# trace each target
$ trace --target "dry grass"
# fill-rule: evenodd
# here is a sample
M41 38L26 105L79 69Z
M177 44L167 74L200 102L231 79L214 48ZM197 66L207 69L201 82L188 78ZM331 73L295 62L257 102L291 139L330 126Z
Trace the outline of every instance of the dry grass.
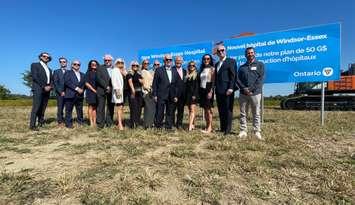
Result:
M263 130L266 141L262 142L251 139L240 140L233 136L225 137L217 133L204 135L198 130L191 132L181 131L169 132L143 129L120 131L113 128L100 130L93 129L87 126L70 130L56 127L55 117L55 108L49 108L47 115L50 120L40 132L30 132L27 127L30 107L2 107L0 111L0 204L220 204L355 204L354 179L355 165L355 112L327 112L325 128L319 127L319 112L311 111L284 111L276 109L266 109ZM236 112L233 127L238 132L238 112ZM203 128L202 116L198 116L197 127ZM218 127L216 119L214 126Z

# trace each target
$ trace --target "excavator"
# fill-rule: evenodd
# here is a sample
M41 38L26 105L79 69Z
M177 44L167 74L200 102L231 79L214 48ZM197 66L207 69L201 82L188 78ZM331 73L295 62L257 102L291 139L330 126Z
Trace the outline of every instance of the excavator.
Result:
M342 72L341 75L340 80L334 81L330 81L326 83L325 92L325 100L324 106L325 110L355 110L355 64L350 64L348 71ZM309 83L296 83L295 86L294 93L288 97L281 101L280 105L282 109L309 110L319 110L321 107L321 92L322 82L311 82Z

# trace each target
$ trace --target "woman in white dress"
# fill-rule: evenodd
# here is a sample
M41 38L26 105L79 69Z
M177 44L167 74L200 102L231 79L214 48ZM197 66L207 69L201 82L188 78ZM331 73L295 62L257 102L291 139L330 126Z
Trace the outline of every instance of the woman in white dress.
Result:
M112 103L114 103L117 109L116 108L117 118L117 126L119 130L123 130L124 129L122 121L123 121L123 116L124 94L123 96L124 82L122 72L122 70L125 70L124 65L124 61L122 58L118 58L115 62L111 77L112 85Z

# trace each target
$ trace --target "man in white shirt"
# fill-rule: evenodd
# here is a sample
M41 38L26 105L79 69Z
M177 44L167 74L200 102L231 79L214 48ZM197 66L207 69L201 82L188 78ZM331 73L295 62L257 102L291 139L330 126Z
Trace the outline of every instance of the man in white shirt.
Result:
M31 113L30 118L30 129L34 131L38 131L38 126L41 127L44 123L44 116L50 94L52 87L52 73L51 69L47 65L51 60L51 56L46 52L42 52L39 56L39 62L31 64L32 88L33 100ZM36 123L38 119L38 124Z
M75 107L77 116L77 124L82 125L84 121L83 118L83 108L84 88L85 84L84 73L80 72L80 61L76 60L74 60L71 65L72 69L65 72L64 79L65 91L64 89L65 94L64 98L65 108L65 126L68 128L73 128L72 112L74 107Z
M186 71L187 70L183 69L182 63L183 65L183 58L180 56L176 56L175 59L175 63L174 67L177 71L179 75L179 77L177 81L177 95L178 101L173 111L173 125L174 123L177 129L178 129L182 128L183 122L183 115L185 103L185 85ZM175 115L176 113L176 117L175 119Z
M216 69L215 80L215 90L218 110L219 114L220 122L220 131L227 135L232 133L233 108L234 100L235 79L236 73L236 63L234 59L227 57L226 53L226 49L224 45L218 45L216 49L219 60L215 65Z
M168 53L164 58L164 65L160 68L156 69L154 76L153 83L153 96L156 103L156 107L155 118L154 123L157 128L161 128L163 124L164 114L165 111L165 127L168 131L172 129L173 121L173 111L178 101L177 94L177 86L176 86L179 75L176 69L172 67L172 56Z

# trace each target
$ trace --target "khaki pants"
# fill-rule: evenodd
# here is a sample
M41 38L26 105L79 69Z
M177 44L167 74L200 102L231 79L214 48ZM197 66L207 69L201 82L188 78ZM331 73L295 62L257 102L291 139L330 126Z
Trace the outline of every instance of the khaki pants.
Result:
M251 106L253 121L253 131L256 132L260 132L261 130L260 114L260 110L261 94L256 95L252 96L248 96L246 95L240 94L239 98L240 110L240 130L243 131L247 131L247 113L248 109L247 106L249 105Z

